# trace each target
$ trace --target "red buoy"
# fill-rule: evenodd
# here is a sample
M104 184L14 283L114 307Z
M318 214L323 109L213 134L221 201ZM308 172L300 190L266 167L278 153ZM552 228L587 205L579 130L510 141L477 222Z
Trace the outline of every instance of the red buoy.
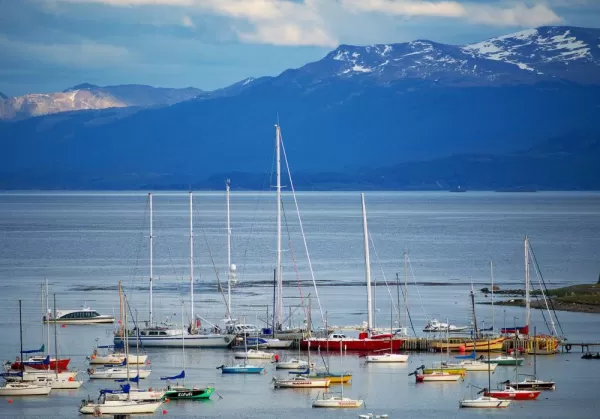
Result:
M11 404L13 403L13 400L12 399L8 399L8 403Z
M162 411L162 414L165 415L168 413L166 409Z

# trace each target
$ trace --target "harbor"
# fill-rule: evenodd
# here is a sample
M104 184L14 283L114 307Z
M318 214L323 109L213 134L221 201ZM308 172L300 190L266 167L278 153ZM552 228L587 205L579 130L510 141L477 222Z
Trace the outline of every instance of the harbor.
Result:
M139 252L136 279L132 280L113 274L110 280L74 281L56 276L45 279L33 274L26 282L32 293L25 296L3 293L1 297L6 319L2 326L8 338L0 344L7 365L18 368L17 357L27 363L36 358L43 368L45 356L50 356L50 381L65 360L69 360L64 372L73 371L78 389L52 390L48 396L4 397L2 413L12 417L34 417L51 407L58 417L77 418L87 402L96 407L100 391L121 389L115 378L125 380L134 392L109 397L156 397L160 402L152 415L168 417L278 417L291 411L289 417L313 417L324 393L339 394L343 385L343 396L361 406L351 413L345 409L317 409L323 417L356 417L371 412L392 418L420 414L425 417L474 415L459 408L459 401L477 400L479 388L501 388L503 382L521 382L524 373L553 384L554 390L544 390L535 401L512 401L505 414L515 409L532 417L560 417L569 403L569 388L578 388L584 396L590 389L578 386L580 381L593 382L594 336L600 336L593 314L478 304L491 298L478 290L491 282L489 261L483 264L478 277L461 281L446 280L432 287L436 275L423 280L403 273L418 270L413 254L400 254L393 263L397 276L383 277L377 266L384 254L373 235L370 313L368 317L364 245L350 270L338 282L316 280L316 290L309 276L295 282L293 264L284 269L292 278L284 283L280 327L275 320L273 270L254 274L257 278L271 276L271 280L254 282L243 274L243 261L237 261L236 285L221 286L208 279L189 281L190 258L181 257L177 265L180 277L166 279L168 253L164 247L164 224L157 206L155 230L152 316L149 312L148 235L137 234ZM510 244L521 251L514 259L514 274L508 274L499 262L494 265L494 279L502 288L524 287L523 237ZM193 269L206 275L212 264L199 262L206 253L196 244ZM181 221L169 220L172 237L190 237L189 228L175 228ZM296 380L283 366L311 365L306 371L299 369ZM358 229L352 240L363 244L359 204ZM593 417L587 406L572 407L582 417ZM545 289L536 276L532 289ZM539 261L547 248L535 247ZM189 206L179 217L189 222ZM377 217L368 224L374 231L378 230ZM189 241L177 253L190 253ZM22 303L22 329L19 325L19 299ZM456 364L478 369L461 372ZM42 271L67 271L57 265ZM97 316L107 320L115 323L94 323ZM203 232L197 226L195 236L197 244ZM181 200L181 195L168 197L170 203ZM215 230L211 235L216 241L223 233ZM193 290L194 315L189 309ZM431 377L448 382L429 383ZM592 351L591 361L581 356ZM156 345L159 341L170 341L167 346ZM20 354L20 334L25 353ZM27 380L36 374L27 369ZM319 257L314 268L318 278ZM59 312L68 317L61 323ZM542 268L548 282L548 268Z

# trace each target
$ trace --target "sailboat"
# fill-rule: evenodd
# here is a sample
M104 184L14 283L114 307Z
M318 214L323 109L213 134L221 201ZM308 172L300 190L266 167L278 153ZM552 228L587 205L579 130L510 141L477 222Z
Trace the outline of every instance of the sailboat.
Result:
M175 386L168 385L167 390L165 393L165 397L169 399L186 399L190 400L205 399L209 399L214 391L213 387L200 388L196 386L190 387L185 385L185 340L182 333L182 370L180 374L169 377L161 377L161 380L183 380L181 385L177 382ZM183 318L183 301L182 304L182 320ZM182 323L182 328L184 327Z
M320 397L319 397L313 401L312 406L314 408L358 408L364 405L364 399L355 399L344 397L344 386L342 383L340 393L323 392ZM340 364L343 369L343 340L340 340ZM364 194L360 194L363 201L363 209L364 207Z
M52 389L77 389L83 384L83 380L77 379L73 376L66 377L62 377L59 373L58 363L55 363L54 372L54 376L50 378L46 376L38 378L37 382L41 384L42 383L48 383ZM54 341L55 353L56 359L60 359L58 356L57 329L56 322L54 322ZM56 314L56 294L54 294L54 311Z
M475 399L464 399L459 402L459 408L505 408L509 406L511 400L503 400L485 395L487 389L483 389L480 393L484 393L483 395ZM488 389L492 387L491 386L491 369L489 366L491 365L488 361ZM489 351L488 349L488 359L489 357Z
M390 346L389 353L382 354L378 355L369 355L365 358L367 363L407 363L409 355L403 354L393 353L392 345L392 341L390 338ZM390 305L390 334L392 334L393 326L393 311Z
M49 385L41 385L22 381L22 370L20 371L21 377L21 381L13 382L6 382L4 385L0 386L0 396L25 396L48 395L52 389ZM23 301L19 300L19 313L20 335L20 344L21 360L23 353L23 348L22 313L21 306ZM14 373L18 375L20 373Z
M46 344L43 344L39 350L29 350L23 351L20 358L11 364L11 369L18 370L22 369L22 365L35 369L44 370L53 370L57 368L61 371L67 370L71 358L62 358L64 359L53 358L45 359L47 358L45 354L50 348L50 341L49 324L46 331ZM48 303L48 280L45 279L45 289L43 284L41 284L42 312L50 313ZM43 353L39 356L32 356L25 360L23 358L22 354L34 354L36 353ZM44 339L44 331L42 327L42 342ZM45 302L45 311L44 308L44 300ZM43 322L47 324L49 322Z
M139 401L133 400L130 392L131 386L129 382L137 379L139 380L140 375L133 379L130 379L129 366L130 365L126 364L126 374L125 378L127 382L125 385L122 385L120 390L101 390L100 395L97 401L89 400L82 400L79 410L81 414L91 414L97 416L104 414L125 415L139 413L153 413L161 406L162 400L146 401ZM110 397L110 393L121 393L127 395L126 400L116 399ZM125 336L125 354L128 355L127 333ZM127 310L125 310L125 329L127 326ZM125 305L127 300L125 297Z
M168 324L155 324L153 316L153 241L152 193L148 194L149 198L150 216L150 276L149 280L150 284L149 289L149 318L147 327L140 331L137 338L144 347L180 347L184 339L186 347L223 348L227 348L236 336L228 334L224 335L212 333L199 333L196 320L194 317L194 291L193 266L194 262L193 251L193 194L190 190L189 195L190 221L190 273L191 323L187 331L172 327ZM124 343L122 333L116 333L113 341L115 345ZM134 342L130 340L129 345L133 346ZM126 333L134 334L130 331Z
M556 386L554 381L550 380L551 381L537 380L537 360L536 351L534 351L534 368L533 375L525 375L526 379L516 382L511 382L508 380L503 384L505 384L518 390L520 389L527 390L555 390ZM536 329L534 326L534 341L536 341Z
M244 361L243 364L236 364L229 366L222 365L216 368L221 370L223 374L260 374L264 372L264 367L258 365L248 364L246 361L247 357L243 357ZM248 353L247 342L244 338L245 353ZM245 324L245 317L244 322Z
M331 334L326 338L310 338L301 340L301 349L307 349L312 346L315 349L326 349L331 339L341 340L346 350L351 351L369 352L387 350L395 351L400 350L404 343L404 339L398 337L391 333L377 335L373 334L373 314L372 310L370 261L369 250L369 239L364 194L361 194L362 204L364 246L367 296L367 330L360 333L358 338L352 338L339 334Z
M119 366L111 365L107 365L98 368L92 367L88 368L87 371L91 379L125 379L130 382L129 365L127 361L129 354L129 331L125 332L124 340L125 356L123 361ZM138 369L138 374L136 379L146 379L150 374L152 369ZM127 330L127 308L125 312L124 330ZM125 303L125 307L127 307L127 301L126 297L123 297Z

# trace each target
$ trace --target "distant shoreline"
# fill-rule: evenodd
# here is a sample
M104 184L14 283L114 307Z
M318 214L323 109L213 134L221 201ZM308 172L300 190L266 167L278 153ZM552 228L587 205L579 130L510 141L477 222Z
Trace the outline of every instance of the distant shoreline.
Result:
M555 310L563 311L589 313L600 313L600 284L579 284L561 288L548 290L547 296L551 297L552 306L548 303L549 308L554 307ZM512 298L507 300L501 300L494 303L495 305L504 306L526 307L524 298ZM524 290L500 290L494 292L494 294L507 295L524 295ZM540 309L546 309L546 301L534 299L530 303L531 308ZM541 295L540 291L534 291L531 296ZM481 302L477 304L491 305L491 302ZM484 288L482 291L488 289Z

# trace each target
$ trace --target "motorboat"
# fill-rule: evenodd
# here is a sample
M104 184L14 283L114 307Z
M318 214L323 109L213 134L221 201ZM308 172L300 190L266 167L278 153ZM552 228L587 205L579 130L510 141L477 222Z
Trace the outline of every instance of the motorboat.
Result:
M266 347L270 349L286 349L290 347L294 341L290 340L281 340L277 338L260 338L267 342L266 343Z
M281 361L281 362L276 360L276 369L307 369L309 366L307 361L296 359L290 359L286 361Z
M89 307L83 307L78 310L56 310L56 316L54 317L52 313L49 313L43 317L43 322L46 323L79 324L99 324L114 323L115 319L113 316L107 315L102 315L95 310L93 310Z
M463 332L469 328L469 326L457 326L446 323L441 322L436 319L431 319L426 325L423 330L423 332L429 332L433 333L437 332L452 333L459 333Z
M0 396L32 396L47 395L51 392L52 388L48 385L44 385L36 384L28 382L6 382L4 385L0 386Z
M229 366L222 365L216 368L221 370L223 374L260 374L264 371L264 367L250 364L236 364Z
M491 397L499 399L508 400L533 400L537 399L541 392L540 390L524 390L522 389L518 390L506 384L503 389L499 389L493 390L484 389L483 396Z
M387 354L375 355L370 355L366 356L366 362L369 363L406 363L410 355L404 354L385 353Z
M270 359L274 358L275 354L274 353L253 349L248 349L247 351L241 352L236 352L234 353L234 357L240 359Z
M323 393L321 397L314 400L312 404L312 408L359 408L363 406L365 400L359 399L354 399L346 397L339 393Z
M300 375L290 379L273 378L274 387L277 388L325 388L330 386L331 381L328 379L311 378L309 377Z
M481 396L475 399L464 399L459 402L459 407L464 408L504 408L508 407L511 401L509 400L503 400L492 397Z

